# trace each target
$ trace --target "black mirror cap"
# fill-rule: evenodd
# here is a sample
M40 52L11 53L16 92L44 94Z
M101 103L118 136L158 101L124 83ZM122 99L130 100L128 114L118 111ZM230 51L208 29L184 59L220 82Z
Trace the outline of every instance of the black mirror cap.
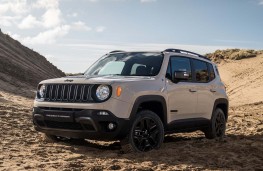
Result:
M177 83L178 82L182 81L183 80L188 80L190 76L190 74L188 72L184 71L175 71L173 75L173 81Z

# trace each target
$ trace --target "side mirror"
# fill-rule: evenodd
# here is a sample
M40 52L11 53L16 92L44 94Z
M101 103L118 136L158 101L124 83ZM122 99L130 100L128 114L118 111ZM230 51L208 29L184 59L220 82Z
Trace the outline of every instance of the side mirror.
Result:
M190 76L190 74L188 72L184 71L175 71L173 77L173 81L177 83L178 82L182 81L183 80L188 80Z

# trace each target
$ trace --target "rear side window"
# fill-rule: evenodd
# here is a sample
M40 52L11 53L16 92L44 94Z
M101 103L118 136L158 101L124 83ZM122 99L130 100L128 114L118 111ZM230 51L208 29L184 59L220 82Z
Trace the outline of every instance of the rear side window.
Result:
M196 82L205 83L209 81L209 77L207 64L206 62L194 59L193 60L193 64L194 70L193 68Z
M185 57L174 57L174 56L170 58L170 62L171 72L172 75L175 71L179 71L186 72L189 74L189 78L188 81L191 81L192 80L192 76L191 67L190 59Z
M210 81L211 81L215 79L215 73L214 68L212 64L208 63L209 71L209 75Z

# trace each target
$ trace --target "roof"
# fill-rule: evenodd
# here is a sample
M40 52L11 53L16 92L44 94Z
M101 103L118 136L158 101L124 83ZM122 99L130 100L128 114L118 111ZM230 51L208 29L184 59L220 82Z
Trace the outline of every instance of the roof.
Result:
M207 60L211 61L209 58L199 54L189 51L185 50L179 49L168 48L170 49L167 49L163 51L158 51L161 52L169 52L178 53L190 55L201 58ZM108 53L122 53L127 51L125 51L119 50L115 50ZM154 52L159 52L157 51L156 51ZM136 52L138 52L137 50ZM147 52L146 50L145 52Z

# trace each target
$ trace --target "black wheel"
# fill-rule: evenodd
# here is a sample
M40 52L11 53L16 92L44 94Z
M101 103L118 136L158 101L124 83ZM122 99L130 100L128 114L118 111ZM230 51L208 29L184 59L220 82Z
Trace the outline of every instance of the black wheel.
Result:
M205 134L206 138L211 139L219 137L223 137L225 135L226 125L226 120L224 112L219 108L217 108L214 112L212 118L210 122L209 128L206 131L205 129Z
M164 129L163 124L159 117L153 112L148 110L144 110L140 112L139 112L133 124L129 134L125 139L121 141L122 149L125 153L132 152L146 152L151 150L160 148L163 142L164 138Z

